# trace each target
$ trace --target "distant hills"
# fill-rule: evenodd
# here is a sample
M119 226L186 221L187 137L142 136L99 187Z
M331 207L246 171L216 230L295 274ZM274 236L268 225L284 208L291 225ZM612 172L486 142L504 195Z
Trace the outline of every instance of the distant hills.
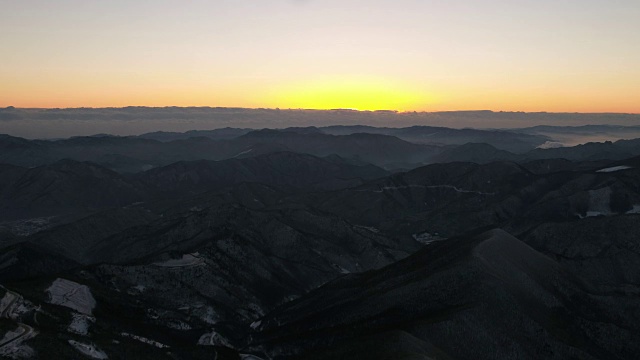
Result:
M203 160L219 160L253 156L272 152L293 151L322 157L334 154L348 159L389 167L396 163L408 163L415 164L428 163L428 159L441 149L435 146L409 143L392 136L373 134L357 134L338 136L323 134L304 134L286 131L260 130L250 132L232 139L216 141L206 137L197 137L164 142L136 137L78 137L56 141L28 140L4 135L0 137L0 146L5 150L0 155L0 162L25 166L34 166L47 164L63 159L72 159L80 161L89 161L104 165L121 172L137 172L179 161Z
M219 160L251 157L263 154L286 151L309 154L320 157L336 155L353 164L372 164L390 170L409 169L432 163L463 161L482 163L494 161L515 161L519 162L541 159L563 158L577 161L622 159L640 154L639 140L619 140L615 142L590 143L569 147L547 147L543 146L554 139L546 136L523 134L511 131L438 128L431 127L390 128L333 126L322 128L312 127L256 130L225 128L216 130L179 133L160 132L124 137L100 135L54 140L32 140L0 134L0 163L31 167L50 164L63 159L92 162L122 173L135 173L181 161L208 160ZM598 131L601 127L590 127Z
M362 126L329 126L327 127L294 127L272 131L293 132L303 135L320 134L337 135L372 134L393 136L406 141L419 144L427 144L439 146L448 145L460 145L471 142L485 142L498 148L515 152L523 152L541 145L551 139L543 136L523 134L506 131L444 128L445 127L416 126L405 128L397 128ZM159 132L144 134L138 137L163 141L169 141L194 137L206 137L216 140L229 139L250 133L252 129L244 129L225 128L209 131L189 131L185 133L177 133Z

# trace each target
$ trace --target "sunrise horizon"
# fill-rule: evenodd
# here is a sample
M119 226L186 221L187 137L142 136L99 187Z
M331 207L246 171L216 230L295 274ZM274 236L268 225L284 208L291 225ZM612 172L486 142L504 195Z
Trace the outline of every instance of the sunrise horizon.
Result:
M212 106L258 108L393 110L434 112L485 109L500 111L604 113L640 113L640 48L633 45L640 43L640 6L632 1L624 0L609 4L589 0L581 3L542 1L513 2L492 0L482 3L460 0L448 3L403 1L308 1L280 0L259 4L223 1L186 3L170 0L155 4L119 1L109 2L70 0L53 3L41 0L17 2L7 1L0 16L0 46L6 50L0 69L0 105L29 108L117 107L132 106Z
M474 108L454 108L432 109L396 109L390 108L368 109L341 107L335 107L317 108L309 107L259 106L235 106L213 105L202 105L198 104L190 105L157 105L129 104L131 105L101 106L16 106L12 105L0 106L0 109L33 110L71 110L92 109L96 110L105 109L122 109L131 108L164 109L174 108L183 109L195 108L210 109L231 109L254 110L293 111L343 111L366 112L394 112L400 114L423 113L466 113L481 112L504 113L528 113L533 114L537 113L560 114L611 114L634 115L640 115L640 111L617 111L613 110L593 111L583 111L561 110L554 111L548 110L528 110L506 109Z

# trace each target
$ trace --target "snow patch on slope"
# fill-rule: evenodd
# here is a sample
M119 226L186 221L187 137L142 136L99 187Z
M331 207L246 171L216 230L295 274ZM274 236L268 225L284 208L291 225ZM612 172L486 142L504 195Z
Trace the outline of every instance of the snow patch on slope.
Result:
M427 232L422 233L414 234L411 236L418 242L424 245L429 245L435 242L445 240L445 238L439 237L437 233L435 234L431 234Z
M248 354L239 354L241 360L265 360L262 358L258 357L254 355Z
M640 205L634 205L632 209L626 212L626 214L640 214Z
M631 169L634 167L628 166L614 166L616 167L611 167L598 170L595 172L602 173L607 173L620 171L625 170Z
M172 259L158 263L154 263L155 266L172 268L187 267L203 265L205 261L200 257L199 253L194 253L192 254L185 254L179 259Z
M85 336L87 336L91 323L95 323L95 318L82 314L77 313L73 313L72 316L73 316L72 320L67 329L69 332Z
M169 348L169 346L153 340L140 336L124 332L123 333L122 331L121 336L131 338L138 341L161 349L164 348Z
M259 321L255 321L250 324L251 329L256 330L261 326L262 322L261 320L257 320Z
M249 149L245 151L239 153L232 157L235 158L242 155L247 154L253 151L253 149Z
M404 185L400 186L384 186L379 188L379 190L369 190L371 189L363 190L356 190L362 192L366 192L370 191L376 193L382 193L388 190L400 190L414 188L436 189L440 188L445 189L449 189L459 193L468 193L482 195L495 195L495 193L477 191L473 190L462 189L452 185Z
M233 348L227 339L218 333L214 331L210 333L203 334L198 341L198 345L207 346L222 346L230 348Z
M92 315L92 312L96 305L96 302L91 293L89 287L65 279L57 278L46 291L49 296L48 303L64 306L86 315Z
M208 324L212 325L216 324L219 320L219 316L218 315L212 307L208 306L206 309L205 313L201 316L200 315L200 319Z
M107 354L92 344L87 344L83 343L73 340L68 340L68 343L81 353L92 358L97 359L108 359Z
M24 344L24 342L36 336L37 332L30 327L23 324L20 324L16 330L7 332L0 341L3 346L0 346L0 358L14 359L33 358L35 355L35 351L30 347Z
M606 215L611 215L610 200L612 191L610 187L603 188L589 191L589 207L587 213L587 217Z
M188 324L183 321L177 319L173 319L169 321L168 321L166 325L170 328L176 330L183 331L187 331L192 329L192 327Z

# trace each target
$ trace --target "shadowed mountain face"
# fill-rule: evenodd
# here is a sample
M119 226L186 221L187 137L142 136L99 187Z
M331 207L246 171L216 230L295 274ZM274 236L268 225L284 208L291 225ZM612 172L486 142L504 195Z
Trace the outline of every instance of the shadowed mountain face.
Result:
M133 218L134 212L108 213L116 229L110 233L91 233L106 215L97 214L88 219L51 229L31 236L26 243L13 245L2 258L0 277L34 301L47 302L44 292L35 289L46 288L49 276L60 276L89 286L99 304L94 313L100 324L92 327L97 337L106 339L99 346L111 354L129 356L140 344L117 345L106 340L125 332L167 343L174 347L195 347L202 335L221 333L211 340L211 354L221 353L217 347L239 347L252 323L272 309L346 273L364 271L390 264L417 250L420 245L410 238L396 239L349 223L336 217L305 209L252 210L242 206L225 204L189 210L186 214L180 209L165 209L160 217ZM57 333L64 332L65 323L45 315L38 320L48 323L39 327L43 337L54 339ZM50 264L47 268L27 266L31 261ZM45 305L48 315L60 309ZM39 252L29 251L33 244L38 244ZM72 234L84 234L81 238L68 238ZM76 259L84 265L79 265L68 258ZM30 280L20 281L24 276Z
M327 135L324 127L238 132L231 130L200 134L221 139L185 137L179 134L152 134L148 138L89 137L55 141L31 141L3 136L1 159L19 159L0 166L0 341L0 356L25 353L17 358L81 358L82 350L96 357L155 359L504 359L636 359L638 354L640 274L640 157L624 157L639 150L633 140L557 149L542 149L516 154L482 143L435 147L380 134ZM154 163L152 169L117 172L94 162L55 159L66 154L79 154L80 160L103 159L119 169ZM397 171L402 163L413 164L411 171ZM415 167L426 158L437 163ZM396 169L393 174L371 162ZM26 166L36 158L46 163Z
M435 156L433 160L438 163L459 162L471 162L483 164L498 161L519 161L525 159L526 155L519 155L504 150L500 150L486 143L467 143L462 145L445 149L442 153Z
M33 217L59 215L86 210L93 210L108 207L120 207L143 199L145 195L145 190L142 186L123 177L119 174L94 164L65 160L53 164L29 169L16 167L2 169L2 181L0 191L0 219L18 219L26 217Z
M233 159L218 162L209 161L181 162L147 171L134 176L124 176L95 164L65 160L49 165L29 169L4 164L0 171L0 219L16 219L60 215L82 211L95 211L108 208L120 207L162 196L185 196L228 187L245 182L255 182L271 185L295 188L303 191L332 189L359 185L368 180L385 176L387 172L372 165L357 166L346 163L339 158L323 159L308 155L292 153L274 153L253 158Z
M142 174L139 179L152 188L162 191L186 193L210 190L225 187L244 182L253 182L307 189L328 190L359 185L366 181L388 175L386 171L372 165L356 166L344 163L340 158L321 159L314 156L284 152L243 159L232 159L218 162L210 161L181 162L148 171Z
M126 172L137 172L179 161L202 160L219 160L251 156L288 150L322 157L334 154L344 157L375 164L381 166L403 163L417 164L428 163L430 157L439 152L439 147L410 143L391 136L382 135L360 134L337 136L321 134L312 134L284 131L263 130L253 132L228 140L213 140L207 137L194 137L166 142L136 137L116 137L108 136L82 137L56 141L28 140L6 136L0 137L0 147L6 149L0 156L0 162L23 166L33 166L51 163L60 159L72 159L80 161L89 161L106 165L117 171Z
M264 129L264 130L251 132L237 139L238 142L247 142L274 143L281 144L293 150L318 156L324 156L335 154L348 158L353 158L376 164L388 164L401 162L416 163L425 163L432 156L439 151L437 147L410 143L392 136L362 133L339 136L303 132L277 131Z
M640 200L638 187L639 173L637 168L607 172L618 168L599 164L584 164L585 170L555 172L535 174L523 166L512 163L498 162L484 165L464 163L435 164L370 182L358 187L335 192L328 196L309 195L310 201L323 210L338 214L356 223L409 234L429 233L447 237L463 233L479 227L500 224L520 232L539 222L554 221L568 221L584 217L605 216L635 212Z
M445 244L430 247L400 262L376 271L342 278L314 291L307 296L284 306L265 317L253 338L255 347L268 349L268 353L285 358L344 358L355 356L377 359L430 359L445 358L468 359L501 358L552 358L563 359L630 358L639 352L637 318L620 318L617 311L610 309L611 299L569 274L556 262L503 231L495 230L483 234L452 239ZM629 305L633 297L616 295L620 301ZM610 334L606 338L601 336L602 332Z

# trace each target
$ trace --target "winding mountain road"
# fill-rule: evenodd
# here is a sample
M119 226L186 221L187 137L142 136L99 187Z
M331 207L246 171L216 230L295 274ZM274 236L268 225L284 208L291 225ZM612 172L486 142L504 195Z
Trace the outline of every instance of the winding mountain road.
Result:
M1 343L0 344L0 350L14 343L18 342L22 339L31 335L34 331L34 329L26 324L18 323L18 330L21 331L17 333L16 336ZM7 290L5 297L10 296L12 297L6 307L0 311L0 318L4 318L11 319L13 308L17 300L21 299L21 296L11 291Z

